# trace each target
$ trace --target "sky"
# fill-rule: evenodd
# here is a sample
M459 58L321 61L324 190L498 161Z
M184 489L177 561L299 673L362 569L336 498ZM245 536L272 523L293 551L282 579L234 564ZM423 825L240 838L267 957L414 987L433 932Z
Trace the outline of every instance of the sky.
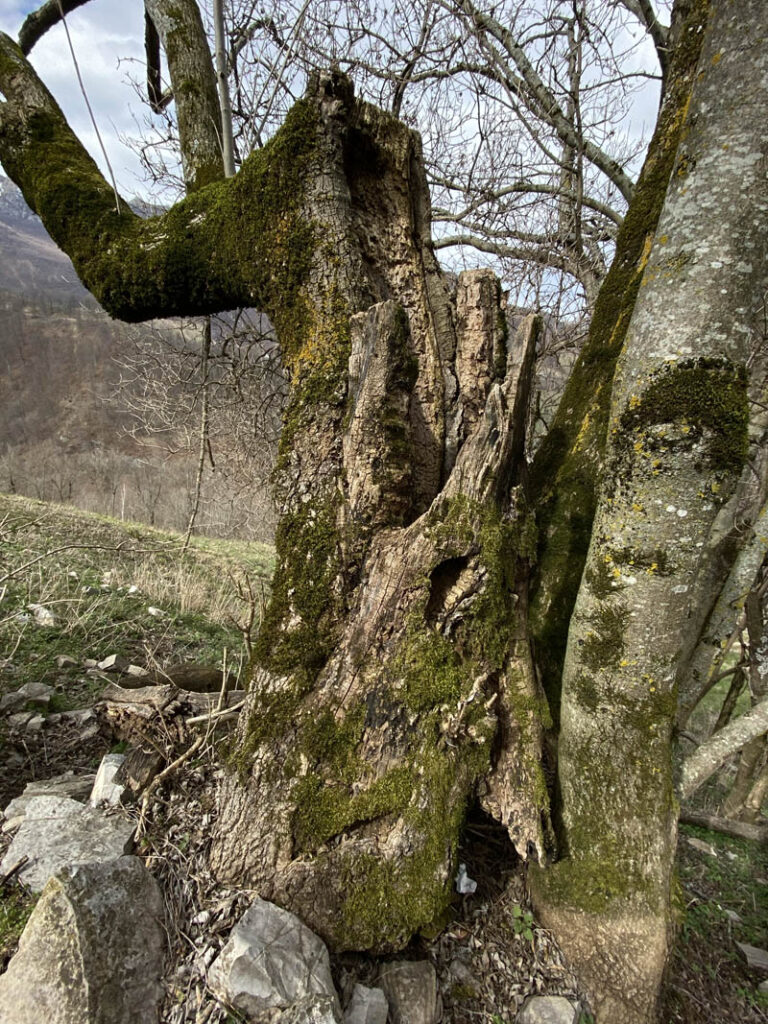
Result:
M141 81L143 77L143 65L118 61L125 58L143 61L143 3L139 0L93 0L70 15L67 19L75 51L90 102L121 192L128 197L142 193L139 159L118 140L121 133L138 134L134 117L141 120L144 116L139 99L125 81L129 72ZM31 62L62 108L72 128L106 175L106 167L80 91L63 27L59 25L49 31L32 50ZM15 39L26 15L37 8L42 0L0 0L0 29Z
M129 197L148 195L138 157L119 140L121 135L137 136L148 111L127 81L129 75L144 82L143 0L92 0L68 16L67 20L88 96L121 193ZM63 27L58 24L44 36L32 51L31 61L61 106L71 126L106 175L107 169L81 93ZM657 109L657 90L652 86L636 95L629 131L633 137L647 136L648 127L654 125ZM15 39L26 14L37 8L42 0L0 0L0 29ZM667 18L668 0L655 0ZM654 64L648 43L648 67ZM639 159L631 171L639 171Z

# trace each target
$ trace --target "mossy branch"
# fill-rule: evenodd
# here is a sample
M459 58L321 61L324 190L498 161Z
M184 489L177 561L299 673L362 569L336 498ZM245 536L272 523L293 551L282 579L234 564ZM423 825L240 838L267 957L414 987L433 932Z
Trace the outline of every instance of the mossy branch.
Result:
M132 322L173 315L200 315L242 306L257 306L269 314L278 329L292 318L298 293L307 276L312 256L312 229L301 206L307 180L315 168L321 105L308 98L297 103L270 144L247 160L237 177L203 188L161 216L143 221L123 203L118 214L111 188L69 126L58 105L18 47L8 36L0 33L0 91L7 101L0 105L0 160L56 243L69 255L82 281L112 316Z

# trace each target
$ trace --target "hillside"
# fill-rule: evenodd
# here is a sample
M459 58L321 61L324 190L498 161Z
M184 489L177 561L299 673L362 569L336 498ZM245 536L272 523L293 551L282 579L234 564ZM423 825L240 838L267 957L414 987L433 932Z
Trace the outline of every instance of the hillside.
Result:
M68 257L57 248L48 235L39 218L30 211L17 187L0 173L0 291L56 303L84 302L95 306L94 301L80 282Z
M69 503L85 509L183 531L193 505L197 464L199 412L194 391L161 383L157 408L146 402L177 354L162 349L175 334L171 325L128 326L110 319L81 285L68 258L52 242L38 218L29 210L16 186L0 175L0 470L0 490ZM221 442L213 453L218 473L207 473L197 527L200 532L268 540L273 530L273 514L265 483L272 455L268 444L256 474L244 475L241 465L231 471ZM220 421L224 438L230 426Z

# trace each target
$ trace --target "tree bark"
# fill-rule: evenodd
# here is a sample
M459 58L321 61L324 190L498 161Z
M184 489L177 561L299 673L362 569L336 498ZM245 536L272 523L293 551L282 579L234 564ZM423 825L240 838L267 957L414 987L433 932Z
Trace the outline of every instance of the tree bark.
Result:
M764 698L749 711L740 716L703 743L683 763L679 788L680 799L686 799L698 788L733 754L739 751L752 741L764 735L768 730L768 698Z
M744 41L760 37L762 3L750 0L738 6L714 3L689 106L682 108L683 136L613 384L604 479L584 575L571 621L564 671L558 774L561 799L563 860L533 877L536 906L563 943L592 996L599 1021L651 1022L668 945L670 876L675 844L676 808L670 737L676 710L675 682L684 638L698 635L709 595L719 512L736 490L749 449L748 368L756 298L762 294L767 271L765 217L768 193L763 169L768 143L761 112L767 100L768 51Z
M594 518L605 450L612 380L644 274L684 126L683 112L689 102L709 5L697 0L687 6L676 4L673 25L675 37L679 38L670 72L666 99L631 203L618 234L614 260L598 296L587 339L567 383L552 426L536 454L531 470L531 490L539 526L538 555L531 586L531 629L537 663L555 723L559 724L562 671L569 625L585 563Z
M726 819L717 816L702 814L683 809L678 820L682 823L709 829L726 835L763 843L768 842L768 827L761 827L756 824Z
M167 56L172 89L175 100L184 178L188 193L225 177L222 144L222 123L215 74L197 0L145 0L145 10L156 29Z
M751 300L765 279L765 46L759 44L760 1L677 3L671 37L676 43L661 121L619 237L617 258L599 298L591 334L532 474L542 526L531 620L551 704L560 718L558 864L544 868L554 849L542 755L543 731L552 724L532 656L527 588L536 543L523 450L528 378L538 327L534 318L509 342L497 282L489 272L464 274L452 294L437 266L429 234L430 212L418 137L393 119L357 100L342 75L317 76L270 144L247 160L235 178L202 187L162 217L146 221L115 210L110 189L70 130L54 101L14 43L0 35L0 159L87 284L112 314L131 320L257 305L275 325L292 386L276 475L281 518L272 599L254 647L252 679L220 805L211 861L217 873L297 911L337 948L394 950L439 914L450 898L458 840L466 807L477 797L506 827L519 855L540 862L530 877L538 908L576 962L603 1023L650 1021L666 948L674 815L671 743L676 674L703 629L718 579L730 570L747 447ZM561 699L559 680L574 603ZM702 32L711 5L715 23Z

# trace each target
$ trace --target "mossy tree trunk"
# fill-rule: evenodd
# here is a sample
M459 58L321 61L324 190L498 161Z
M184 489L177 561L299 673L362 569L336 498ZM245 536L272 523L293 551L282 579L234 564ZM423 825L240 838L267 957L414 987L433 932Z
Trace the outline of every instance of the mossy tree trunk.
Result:
M765 174L768 140L762 112L768 99L768 63L763 4L758 0L713 5L676 159L619 360L612 391L602 484L584 573L570 624L564 670L558 750L562 859L550 871L534 873L535 900L544 918L559 935L591 991L600 1019L639 1023L653 1020L658 985L666 958L677 805L671 755L672 730L677 708L677 682L733 563L734 537L745 525L734 520L734 502L750 484L750 399L762 395L766 380L758 327L768 270L766 255L768 196Z
M517 339L508 340L499 284L489 271L462 275L453 293L442 277L431 246L429 202L418 137L392 118L354 99L349 82L338 75L316 79L270 145L249 159L235 178L198 189L164 216L145 222L115 207L108 188L19 50L5 37L0 42L0 150L4 164L104 306L127 319L257 304L275 325L292 383L276 478L280 511L273 595L256 646L250 693L233 759L239 768L224 785L212 859L218 874L252 884L295 910L338 947L393 949L439 915L451 897L457 844L465 812L482 785L484 803L506 823L521 855L544 854L549 818L540 750L546 707L535 680L526 629L524 587L535 540L522 491L527 390L537 331L537 321L525 322Z
M247 160L235 178L201 187L162 217L141 221L115 198L20 51L5 35L0 43L0 159L92 291L112 315L131 320L257 305L273 319L292 384L276 478L280 514L273 595L257 640L248 699L221 794L211 861L218 874L292 908L338 948L394 949L439 915L451 896L457 846L466 809L476 797L505 825L520 856L540 862L533 879L537 902L580 968L603 1021L650 1021L666 947L675 810L670 760L676 677L685 671L735 560L738 510L762 508L766 495L746 469L750 397L762 384L763 360L750 351L754 300L765 274L765 183L759 177L766 46L759 32L760 1L678 0L671 38L674 48L661 120L618 241L616 260L597 303L595 324L529 482L523 456L528 380L539 326L533 317L509 340L497 281L488 271L463 274L452 291L439 271L430 242L430 210L417 135L356 98L341 75L317 77L270 144ZM559 811L553 834L543 762L544 734L557 739L548 706L559 727ZM531 614L527 595L530 566L538 556ZM742 49L750 44L755 73L744 76ZM560 861L543 870L558 845Z

